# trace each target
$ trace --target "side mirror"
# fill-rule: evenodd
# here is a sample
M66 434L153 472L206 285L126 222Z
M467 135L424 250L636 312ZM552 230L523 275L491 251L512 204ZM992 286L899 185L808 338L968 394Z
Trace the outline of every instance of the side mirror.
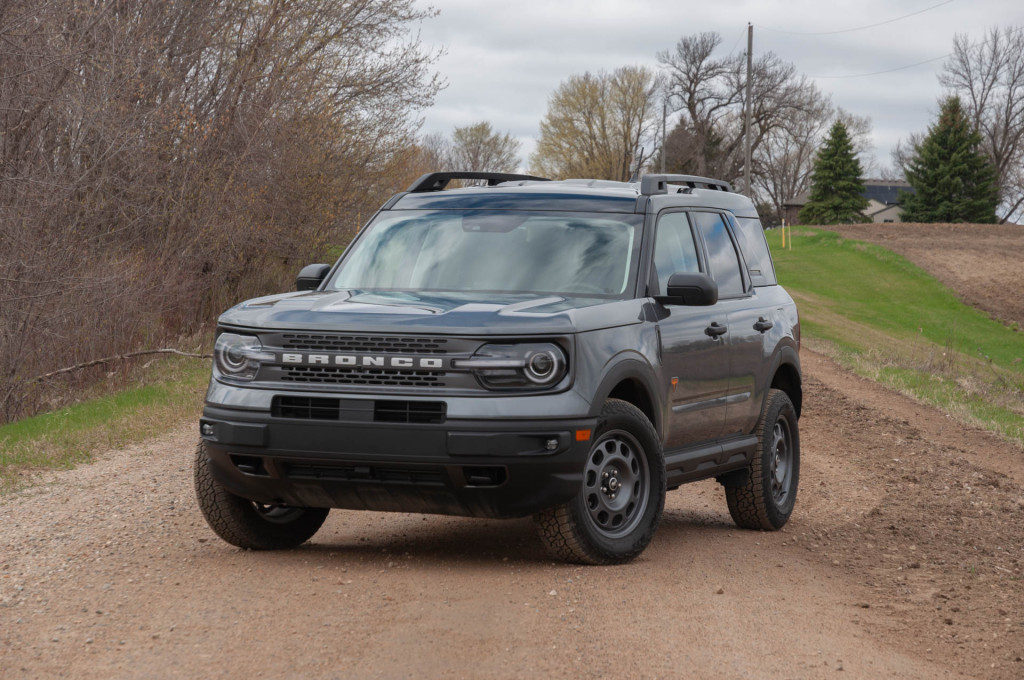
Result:
M657 297L659 301L665 304L673 304L691 306L708 306L716 304L718 300L718 285L708 275L701 273L676 273L670 276L667 285L667 295Z
M296 279L296 290L301 291L316 290L321 284L330 270L332 265L326 264L312 264L306 266L301 270Z

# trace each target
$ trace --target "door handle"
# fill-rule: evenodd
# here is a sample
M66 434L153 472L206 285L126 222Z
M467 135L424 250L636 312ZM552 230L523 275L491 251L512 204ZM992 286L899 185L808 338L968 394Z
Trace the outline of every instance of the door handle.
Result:
M705 329L705 333L709 336L714 338L722 335L726 333L728 329L727 326L720 325L718 322L713 322L710 326Z
M753 328L757 331L764 333L773 327L773 322L765 319L764 317L759 317L758 321L754 323Z

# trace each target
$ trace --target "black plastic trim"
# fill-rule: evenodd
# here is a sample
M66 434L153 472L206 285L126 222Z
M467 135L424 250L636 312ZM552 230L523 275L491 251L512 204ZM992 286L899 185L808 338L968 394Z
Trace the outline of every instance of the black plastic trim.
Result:
M509 173L481 172L460 172L437 172L425 174L419 178L407 189L407 193L418 193L442 191L453 179L486 180L488 186L495 186L500 183L514 181L552 181L547 178L528 175Z
M667 187L668 183L683 184L691 188L704 188L721 191L732 192L731 184L722 180L690 175L666 174L651 174L643 177L641 181L641 194L647 196L668 193Z

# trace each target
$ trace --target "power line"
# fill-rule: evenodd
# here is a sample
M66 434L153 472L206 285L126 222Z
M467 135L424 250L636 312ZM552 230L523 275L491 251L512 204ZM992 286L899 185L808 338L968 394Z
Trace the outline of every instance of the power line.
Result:
M918 11L897 17L884 21L872 24L851 28L831 31L817 32L803 32L778 29L760 25L757 27L773 32L795 35L814 36L822 36L833 35L852 32L873 28L892 23L930 11L951 3L956 0L945 0L945 1Z
M747 33L747 28L744 28L738 36L727 56L727 57L731 57L735 51L740 42Z
M948 58L955 55L954 51L946 54L911 64L875 72L844 75L808 75L807 77L819 79L848 79L866 77L891 73L912 68ZM972 47L980 47L988 44L992 41L992 37L970 46ZM1018 27L1009 33L1019 33L1024 30L1024 27ZM998 34L994 38L999 39Z
M818 79L846 79L866 77L890 73L908 69L923 65L929 63L945 59L953 55L955 53L947 53L947 54L915 63L890 69L868 73L845 75L808 75L807 77Z

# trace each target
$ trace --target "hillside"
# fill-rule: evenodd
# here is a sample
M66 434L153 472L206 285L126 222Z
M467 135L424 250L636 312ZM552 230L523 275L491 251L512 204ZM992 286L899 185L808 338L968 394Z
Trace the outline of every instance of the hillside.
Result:
M874 243L900 254L938 279L957 293L963 301L1010 325L1024 326L1024 279L1022 275L1022 258L1024 254L1024 225L918 224L864 224L827 227L845 237Z

